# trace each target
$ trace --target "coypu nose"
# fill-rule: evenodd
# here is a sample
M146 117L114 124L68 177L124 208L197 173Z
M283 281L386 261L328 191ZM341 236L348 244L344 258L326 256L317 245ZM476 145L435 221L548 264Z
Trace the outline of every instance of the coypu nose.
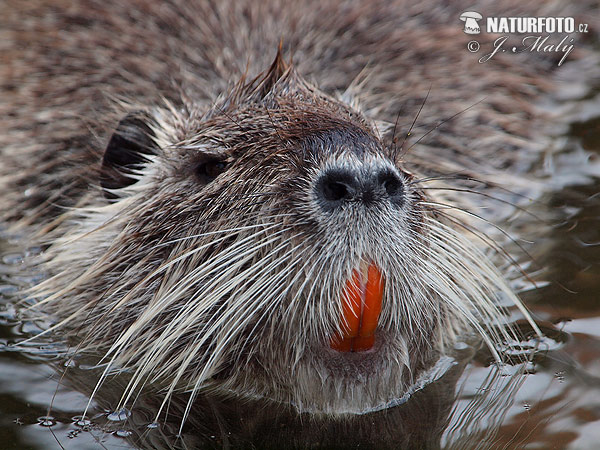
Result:
M366 168L337 168L333 167L326 170L322 173L315 186L316 193L324 210L331 212L350 202L359 202L367 206L387 198L393 204L399 207L402 205L404 192L402 181L392 168L387 167L370 170Z

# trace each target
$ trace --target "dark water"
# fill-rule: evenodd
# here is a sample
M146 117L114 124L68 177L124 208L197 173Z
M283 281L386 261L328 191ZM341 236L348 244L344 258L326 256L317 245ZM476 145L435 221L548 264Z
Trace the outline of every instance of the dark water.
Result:
M535 273L535 278L549 280L523 293L522 298L548 333L532 362L498 367L488 364L486 352L466 344L458 347L444 374L405 403L390 409L341 422L315 421L309 417L296 418L282 407L263 403L241 403L214 397L202 397L197 400L198 407L177 440L178 424L154 423L153 411L160 396L147 393L133 411L113 411L110 407L118 402L119 380L111 381L89 406L87 418L82 421L80 415L86 409L96 374L81 361L72 362L63 379L64 361L59 355L63 345L44 338L27 346L25 351L15 351L7 344L33 334L45 325L32 322L21 323L8 302L0 308L0 449L42 449L203 448L281 448L293 445L326 448L370 447L467 449L474 448L515 449L600 449L600 179L584 171L599 173L594 167L600 157L600 108L597 104L596 116L573 124L563 151L556 159L558 175L566 179L568 186L550 194L530 207L533 212L549 217L550 231L529 247L537 266L545 269ZM0 297L9 299L19 285L30 283L19 273L19 256L11 251L10 243L2 242L0 252L7 255L0 263ZM185 406L185 399L170 405L174 416Z

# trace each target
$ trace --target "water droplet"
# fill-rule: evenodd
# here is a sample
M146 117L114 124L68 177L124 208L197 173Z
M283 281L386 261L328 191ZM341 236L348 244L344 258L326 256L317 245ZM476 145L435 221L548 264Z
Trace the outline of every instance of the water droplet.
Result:
M2 257L2 261L4 264L11 265L21 264L24 260L23 255L21 254L16 253L14 254L7 254Z
M159 425L157 422L153 422L149 424L148 423L147 428L152 429L156 429L160 426Z
M39 424L42 426L46 427L50 427L55 425L56 424L56 420L51 416L42 416L37 419Z
M465 350L469 348L468 344L467 344L464 342L456 342L454 346L454 349L457 350Z
M107 419L111 421L121 421L125 420L131 416L131 412L125 408L120 409L120 410L112 412L107 415Z
M535 363L531 362L527 362L524 367L524 373L532 375L537 373L537 369Z
M72 439L76 437L80 434L81 430L71 430L67 433L67 437L70 439Z
M72 418L73 423L77 426L82 427L86 427L90 425L91 423L91 421L82 416L76 416Z
M131 435L133 433L130 431L123 430L119 430L114 433L114 434L119 437L125 438Z

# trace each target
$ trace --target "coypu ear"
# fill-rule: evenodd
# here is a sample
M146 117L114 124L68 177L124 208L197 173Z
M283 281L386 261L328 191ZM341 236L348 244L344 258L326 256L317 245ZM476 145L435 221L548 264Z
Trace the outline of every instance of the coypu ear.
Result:
M100 175L100 182L103 189L105 198L112 201L118 197L113 191L130 185L136 182L135 171L140 169L149 160L147 156L157 153L158 146L155 141L155 135L148 123L152 120L145 112L132 112L120 121L108 144L103 157Z

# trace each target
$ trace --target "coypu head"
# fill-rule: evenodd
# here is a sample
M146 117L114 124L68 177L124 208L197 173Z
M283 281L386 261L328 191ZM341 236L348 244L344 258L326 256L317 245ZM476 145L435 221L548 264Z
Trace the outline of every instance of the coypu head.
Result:
M384 143L376 126L356 110L309 85L278 56L271 68L253 81L244 80L207 111L166 106L133 113L121 120L104 153L101 179L102 191L91 195L61 221L44 256L52 277L35 288L62 319L57 326L78 327L84 350L101 351L109 370L128 367L133 374L123 401L127 402L147 383L156 381L168 386L165 402L174 390L216 389L292 403L300 410L327 413L359 412L380 406L404 394L467 322L473 325L490 345L500 337L478 323L500 315L493 302L499 291L514 299L514 295L474 245L435 214L413 175L404 168L394 148Z

